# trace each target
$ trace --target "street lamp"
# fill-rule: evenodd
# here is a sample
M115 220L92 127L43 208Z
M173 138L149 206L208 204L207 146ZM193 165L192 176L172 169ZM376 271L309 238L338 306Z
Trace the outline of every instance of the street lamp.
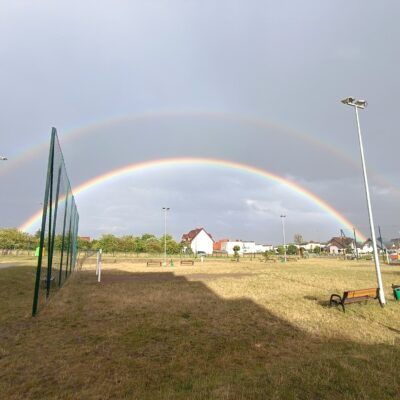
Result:
M372 242L373 244L374 260L379 291L379 296L380 302L383 306L386 302L385 299L381 273L375 233L372 211L370 197L367 174L364 154L362 138L359 117L358 112L358 108L363 109L367 106L367 102L364 100L358 100L352 97L349 97L340 101L344 104L354 107L355 111L357 124L361 158L363 171L366 197Z
M166 241L167 223L167 212L171 209L168 207L164 207L162 208L164 211L164 266L167 266L167 257L166 247L167 239Z
M284 214L280 215L280 216L282 223L283 240L284 246L284 260L285 264L287 262L286 247L285 227L284 220L285 222L286 215L282 215Z

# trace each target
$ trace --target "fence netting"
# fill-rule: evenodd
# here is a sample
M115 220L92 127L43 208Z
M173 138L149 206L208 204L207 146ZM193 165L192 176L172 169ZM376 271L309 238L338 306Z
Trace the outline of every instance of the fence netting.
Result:
M52 128L51 138L43 209L42 223L40 234L40 242L38 250L38 261L33 302L32 315L36 314L52 294L61 288L64 283L75 270L77 254L79 216L67 173L65 164L56 129Z

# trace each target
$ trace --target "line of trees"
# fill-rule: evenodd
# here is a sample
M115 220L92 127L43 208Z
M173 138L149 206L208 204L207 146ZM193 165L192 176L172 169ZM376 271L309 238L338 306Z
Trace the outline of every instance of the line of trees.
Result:
M33 250L39 245L40 233L38 231L35 235L31 235L25 232L22 232L14 228L6 228L4 229L0 229L0 249L15 250Z
M139 237L129 235L118 237L112 234L103 234L100 238L89 241L84 240L78 236L78 249L83 251L88 250L96 250L101 249L107 253L121 252L130 253L150 253L154 254L164 252L164 244L166 238L166 249L168 254L178 254L184 249L190 252L190 246L186 243L178 243L169 235L157 238L155 235L147 233ZM18 230L14 228L7 228L5 229L0 229L0 249L9 250L33 250L39 245L40 235L40 230L32 235ZM60 250L62 243L62 235L57 234L54 239L54 246L55 250Z
M177 243L171 235L162 236L158 238L152 234L147 233L140 236L127 235L120 237L118 237L112 234L103 234L100 239L95 239L89 242L78 238L78 248L81 250L96 250L101 249L107 253L121 252L128 253L150 253L155 254L164 252L164 244L166 240L166 248L167 254L176 254L180 253L185 249L191 248L184 243Z

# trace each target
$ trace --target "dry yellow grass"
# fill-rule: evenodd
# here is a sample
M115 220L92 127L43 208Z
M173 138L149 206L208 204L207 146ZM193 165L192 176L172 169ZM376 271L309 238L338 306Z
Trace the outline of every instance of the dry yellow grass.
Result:
M97 285L93 265L84 266L47 305L34 320L21 311L23 301L8 302L2 309L3 330L0 334L0 390L7 399L371 399L398 398L400 374L396 366L399 355L400 305L392 300L389 284L400 281L400 268L384 266L384 279L388 303L382 310L377 301L349 306L345 314L337 309L326 308L326 302L332 292L375 286L373 263L315 259L284 264L280 263L209 261L194 266L154 267L128 263L103 264L103 282ZM7 279L27 281L33 269L14 268L14 272L0 269L0 283L3 297L14 295L7 287Z

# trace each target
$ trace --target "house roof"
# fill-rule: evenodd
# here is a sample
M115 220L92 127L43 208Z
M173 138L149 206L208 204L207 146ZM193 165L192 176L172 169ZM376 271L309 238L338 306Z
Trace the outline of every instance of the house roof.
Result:
M347 237L332 237L332 238L327 244L327 246L335 246L338 248L346 248L354 242L355 241L351 238Z
M190 231L186 234L183 234L182 237L182 241L187 241L191 242L201 231L204 231L210 238L214 243L214 240L210 234L203 228L197 228Z
M363 246L367 245L372 246L372 240L373 239L369 238L364 242L363 242L362 246ZM377 240L377 248L383 250L381 249L385 249L385 245L382 247L379 240Z

